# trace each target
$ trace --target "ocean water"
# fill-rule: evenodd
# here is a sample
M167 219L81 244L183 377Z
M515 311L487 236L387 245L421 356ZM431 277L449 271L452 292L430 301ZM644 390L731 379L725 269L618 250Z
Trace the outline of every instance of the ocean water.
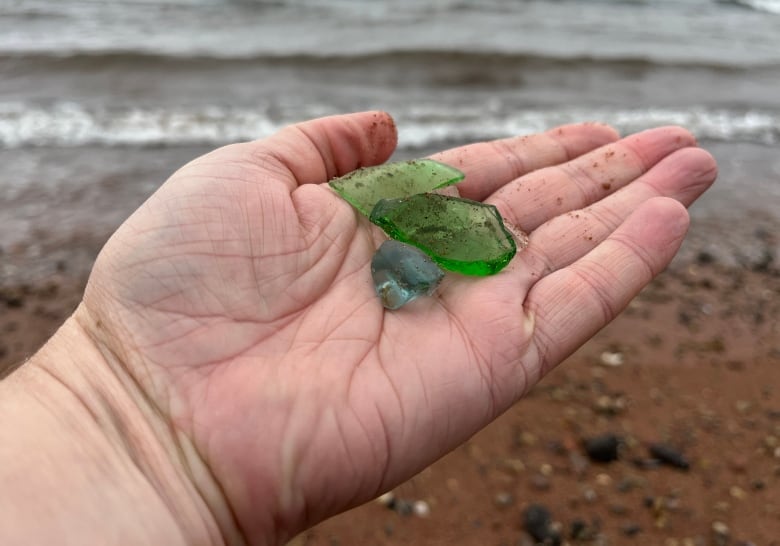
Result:
M664 123L686 124L703 139L740 140L772 144L780 141L780 0L725 2L710 0L587 1L459 0L299 0L275 1L175 0L78 1L74 0L0 0L0 147L108 145L211 144L263 136L291 122L323 114L369 108L384 108L398 117L402 146L410 148L535 131L570 120L595 119L607 121L626 131Z
M392 112L399 125L399 157L412 156L458 143L533 132L571 121L600 120L627 132L667 123L685 125L718 154L724 179L697 210L705 219L759 217L780 220L780 0L122 0L0 0L0 218L2 275L27 270L23 257L46 258L68 238L104 237L182 162L223 143L265 136L292 122L332 113L379 108Z

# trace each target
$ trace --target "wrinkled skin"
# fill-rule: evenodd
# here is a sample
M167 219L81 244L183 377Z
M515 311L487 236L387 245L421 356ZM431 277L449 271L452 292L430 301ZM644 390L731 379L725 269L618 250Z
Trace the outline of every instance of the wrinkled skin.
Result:
M384 236L326 186L329 178L387 160L395 148L396 128L387 114L373 112L326 118L291 127L266 140L227 146L182 167L115 233L98 259L76 318L116 368L129 376L156 418L169 427L176 445L187 443L196 455L191 477L226 537L257 544L282 542L314 523L389 489L463 442L523 396L536 382L614 317L672 259L688 227L687 207L715 180L715 163L683 128L659 128L618 140L614 130L597 123L567 126L538 135L467 146L433 156L466 172L460 195L496 205L506 220L530 233L530 244L500 274L482 279L449 275L434 297L420 299L396 312L385 311L374 293L368 263Z

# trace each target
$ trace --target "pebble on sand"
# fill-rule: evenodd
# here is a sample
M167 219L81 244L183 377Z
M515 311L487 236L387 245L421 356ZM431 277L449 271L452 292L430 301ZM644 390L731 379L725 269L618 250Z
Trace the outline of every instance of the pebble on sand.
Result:
M683 470L689 470L690 466L690 463L686 457L678 450L665 444L656 443L648 446L648 449L651 456L658 460L663 464Z
M584 439L583 444L584 450L590 459L595 462L606 463L614 461L619 458L619 450L621 442L620 438L613 434L608 434Z
M623 353L616 351L603 351L600 356L600 363L605 366L610 367L618 367L623 365L625 359Z
M561 538L560 533L554 528L550 511L545 506L538 504L532 504L527 507L523 513L523 527L534 540L541 543L557 546L561 545Z

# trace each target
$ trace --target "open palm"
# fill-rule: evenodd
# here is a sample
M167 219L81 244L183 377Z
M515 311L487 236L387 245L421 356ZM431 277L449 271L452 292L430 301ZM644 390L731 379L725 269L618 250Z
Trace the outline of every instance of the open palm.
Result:
M322 519L394 486L459 444L514 403L547 372L614 317L674 255L688 226L686 207L715 180L715 164L684 129L655 129L619 141L611 128L593 124L570 126L534 136L472 145L438 154L435 158L466 172L466 180L458 186L462 196L495 204L506 221L530 233L530 243L501 274L483 279L449 275L434 297L421 299L396 312L385 311L374 292L368 263L384 236L324 184L332 177L387 160L395 147L396 135L392 120L380 112L320 119L286 129L270 139L226 147L198 159L179 170L115 234L100 255L86 291L83 310L101 330L98 335L178 436L190 441L207 471L212 487L197 486L219 521L252 543L278 542Z

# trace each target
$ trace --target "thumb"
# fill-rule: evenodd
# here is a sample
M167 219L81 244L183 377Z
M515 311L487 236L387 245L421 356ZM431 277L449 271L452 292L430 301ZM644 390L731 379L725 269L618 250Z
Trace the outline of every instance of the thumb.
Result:
M250 145L256 148L251 155L267 169L269 160L280 164L291 175L288 189L292 191L300 184L325 182L334 177L348 173L360 167L380 164L387 160L394 151L397 141L397 129L391 116L385 112L375 111L325 117L289 126L269 138L254 142Z

